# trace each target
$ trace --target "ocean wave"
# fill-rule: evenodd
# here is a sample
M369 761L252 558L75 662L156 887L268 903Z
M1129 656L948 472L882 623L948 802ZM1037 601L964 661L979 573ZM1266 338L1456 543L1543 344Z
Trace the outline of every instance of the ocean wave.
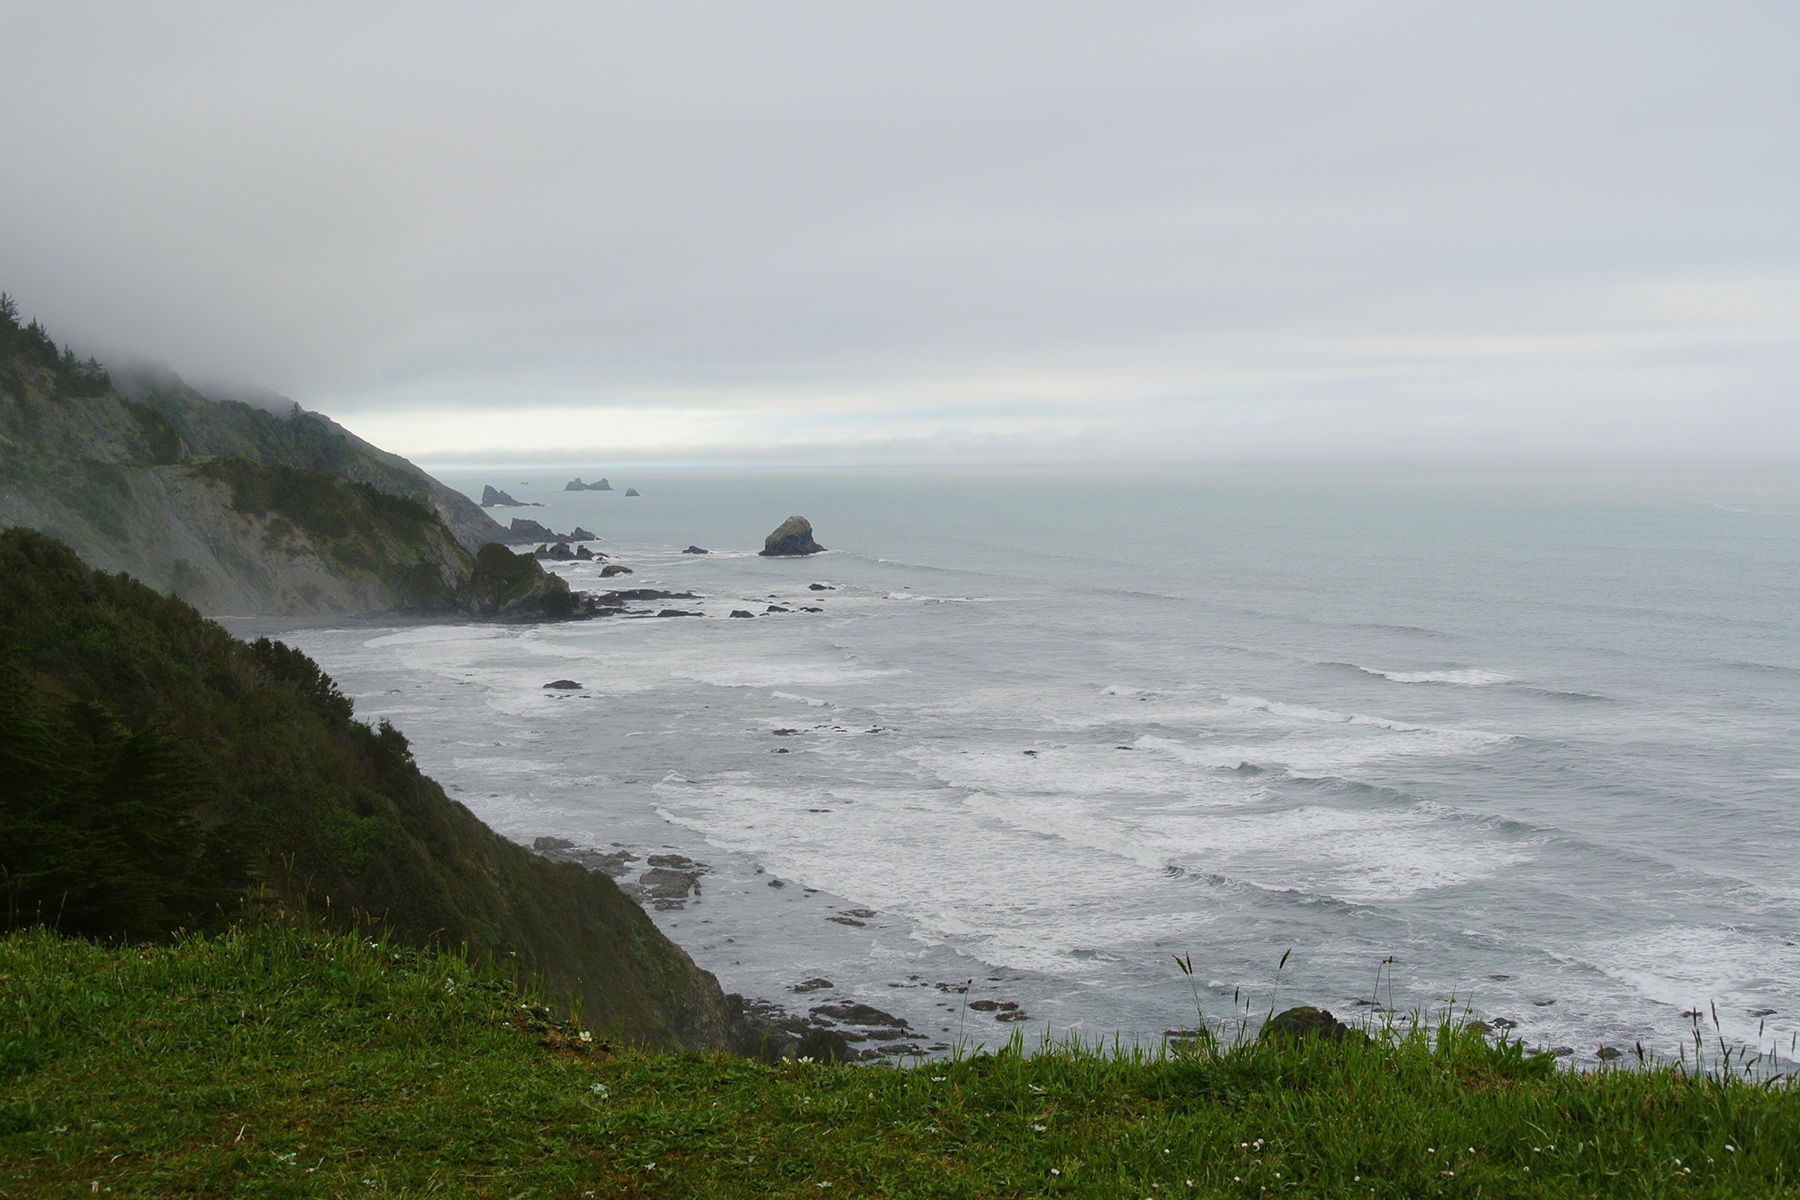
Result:
M773 698L803 703L811 707L829 707L831 701L777 690L770 693Z
M1395 683L1410 684L1447 684L1472 687L1489 686L1514 682L1514 677L1497 672L1473 668L1459 668L1419 671L1393 671L1360 666L1356 668L1366 674L1385 678Z

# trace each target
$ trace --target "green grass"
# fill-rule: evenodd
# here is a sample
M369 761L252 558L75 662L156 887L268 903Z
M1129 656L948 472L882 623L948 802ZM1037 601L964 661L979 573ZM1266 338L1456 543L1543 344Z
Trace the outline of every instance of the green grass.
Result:
M107 947L27 930L0 941L0 1195L353 1195L845 1197L852 1196L1784 1196L1800 1168L1800 1102L1786 1084L1644 1066L1579 1073L1557 1070L1448 1026L1362 1045L1242 1045L1176 1054L1105 1051L1064 1042L909 1066L764 1065L720 1055L658 1055L587 1044L503 980L455 957L268 925L158 946Z

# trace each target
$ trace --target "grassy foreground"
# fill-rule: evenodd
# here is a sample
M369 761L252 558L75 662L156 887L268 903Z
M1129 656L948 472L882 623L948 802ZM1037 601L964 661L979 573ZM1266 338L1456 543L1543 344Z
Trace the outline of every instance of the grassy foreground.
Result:
M1120 1057L1062 1044L906 1067L755 1063L725 1056L641 1054L591 1041L462 958L267 925L159 946L107 947L27 930L0 940L0 1196L247 1194L285 1196L1032 1196L1790 1196L1800 1172L1800 1097L1791 1086L1638 1067L1571 1074L1447 1030L1368 1047L1321 1044Z

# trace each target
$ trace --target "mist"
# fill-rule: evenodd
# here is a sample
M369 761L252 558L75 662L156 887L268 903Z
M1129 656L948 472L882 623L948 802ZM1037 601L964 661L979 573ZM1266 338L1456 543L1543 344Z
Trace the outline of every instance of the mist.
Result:
M1786 4L1520 4L1484 11L1414 3L862 5L308 6L300 13L222 4L14 6L1 47L0 285L80 353L160 359L218 391L273 390L421 463L670 462L1792 461L1800 447L1800 185L1791 115L1800 105L1791 59L1800 13Z

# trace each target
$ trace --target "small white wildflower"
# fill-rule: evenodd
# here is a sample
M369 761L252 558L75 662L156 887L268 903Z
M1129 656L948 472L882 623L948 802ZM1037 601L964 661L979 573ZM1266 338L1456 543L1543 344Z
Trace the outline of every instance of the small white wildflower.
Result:
M646 1171L654 1170L656 1166L655 1162L651 1162L646 1165Z
M1475 1154L1476 1152L1475 1147L1468 1147L1468 1154Z
M1736 1148L1730 1144L1726 1144L1724 1148L1727 1152L1736 1153Z
M1427 1148L1427 1154L1435 1154L1435 1148Z
M801 1056L796 1061L803 1064L810 1064L814 1062L813 1058L809 1056Z
M938 1076L930 1077L931 1082L940 1082L945 1081L946 1077Z
M1047 1127L1043 1125L1034 1124L1032 1127L1033 1131L1041 1132L1045 1131Z
M585 1029L580 1031L579 1036L580 1041L587 1043L592 1042L593 1038L591 1031Z
M603 1083L594 1083L590 1089L595 1095L603 1097L608 1094L608 1090Z
M1060 1176L1061 1173L1059 1169L1052 1168L1050 1172L1053 1176Z

